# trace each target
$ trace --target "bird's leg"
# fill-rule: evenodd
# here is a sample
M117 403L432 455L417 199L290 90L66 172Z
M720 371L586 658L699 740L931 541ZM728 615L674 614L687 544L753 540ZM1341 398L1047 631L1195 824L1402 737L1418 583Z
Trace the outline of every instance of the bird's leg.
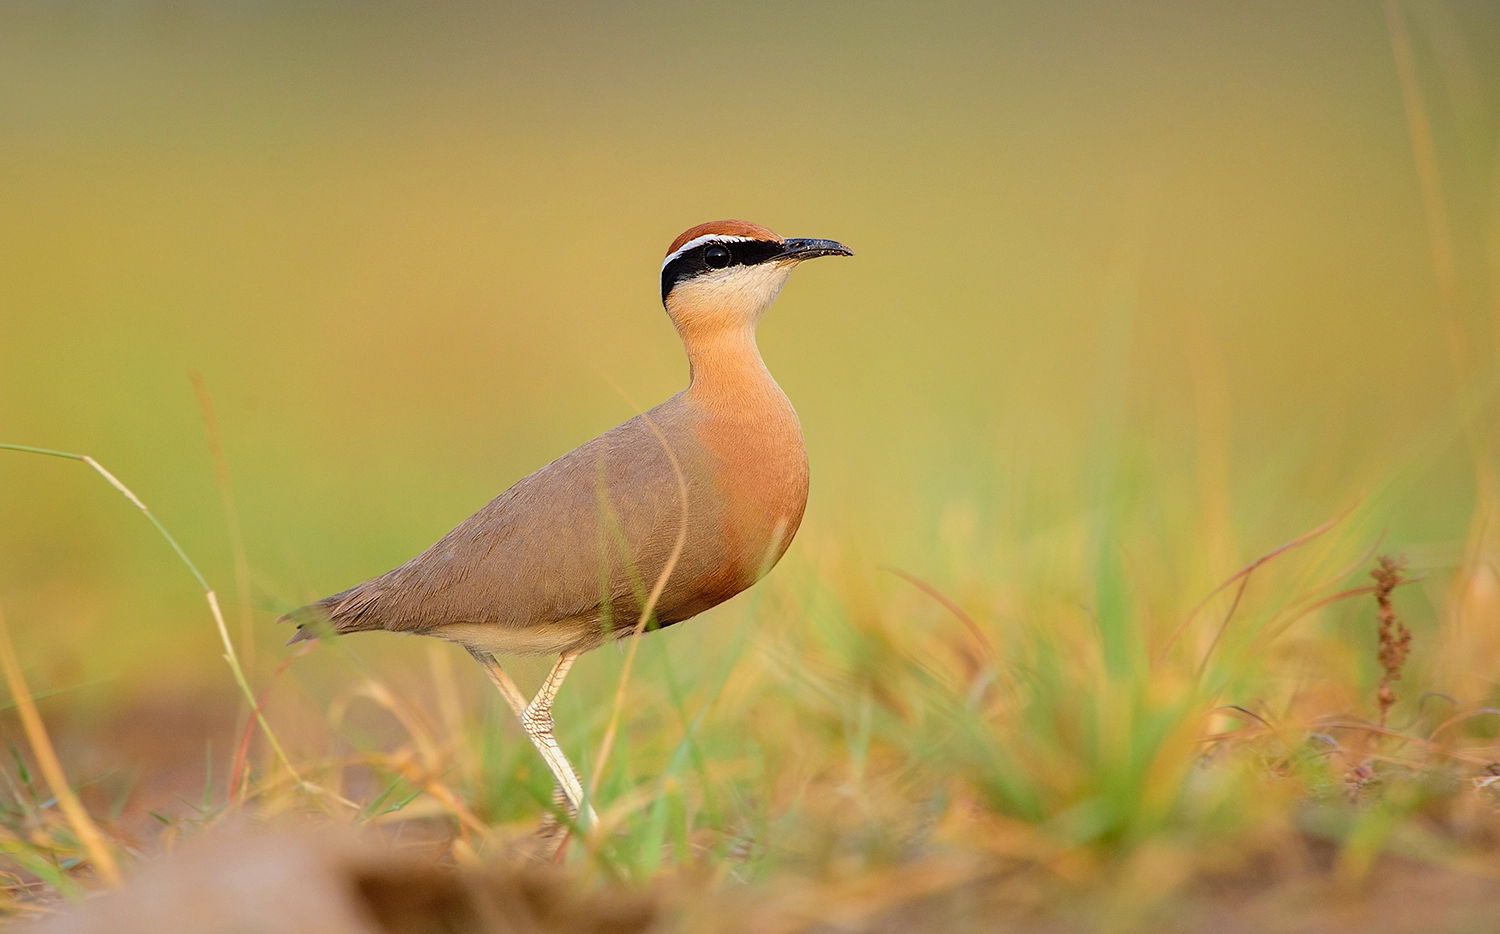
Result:
M522 717L527 705L526 697L499 664L492 654L475 649L470 649L470 653L485 671L503 698L511 708L518 719Z
M519 721L523 719L528 702L525 696L492 654L471 648L470 653L485 671L503 698L511 708ZM554 790L553 800L559 810L570 809L571 805L561 785L557 784ZM570 811L571 815L576 817L576 811Z
M564 679L579 653L563 653L529 705L518 687L490 653L471 649L472 655L485 671L501 695L514 712L556 779L560 790L574 816L584 815L585 826L593 826L598 820L592 807L583 808L582 785L554 737L551 705Z
M572 808L586 829L596 826L598 819L592 806L585 805L582 785L556 740L553 732L552 703L568 672L581 652L563 652L536 695L520 716L522 726L552 771Z

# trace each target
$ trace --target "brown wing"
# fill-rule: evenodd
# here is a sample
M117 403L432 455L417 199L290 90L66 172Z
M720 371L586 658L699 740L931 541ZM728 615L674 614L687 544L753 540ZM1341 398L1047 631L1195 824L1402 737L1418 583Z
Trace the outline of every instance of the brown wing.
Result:
M682 519L678 482L661 440L642 417L634 418L522 479L408 563L314 605L339 632L384 630L426 633L454 623L493 625L518 630L581 619L599 619L607 604L614 618L626 617L633 625L644 593L653 585L675 542ZM719 564L712 536L702 532L715 526L719 505L711 483L693 480L705 476L704 452L692 436L693 411L677 396L647 414L674 451L689 483L689 528L693 531L695 558L679 568L684 577L694 573L691 567ZM674 569L672 582L687 584Z

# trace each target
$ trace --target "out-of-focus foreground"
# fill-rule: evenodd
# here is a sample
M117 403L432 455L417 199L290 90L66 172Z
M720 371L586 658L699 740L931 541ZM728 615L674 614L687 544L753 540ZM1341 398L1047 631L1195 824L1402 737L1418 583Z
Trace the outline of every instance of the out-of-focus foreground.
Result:
M0 717L11 752L0 771L0 838L7 910L28 916L106 886L109 859L149 887L179 868L222 866L247 821L363 830L385 846L356 878L417 878L480 931L509 905L579 899L519 930L638 924L701 930L949 930L1221 925L1231 907L1252 931L1321 924L1485 930L1500 894L1500 410L1500 9L1486 2L1381 4L702 5L527 7L158 3L5 5L0 27L0 441L92 455L150 507L221 598L222 634L189 569L138 512L85 463L0 450L0 606L38 718ZM656 294L660 253L681 228L726 215L851 244L856 259L800 271L760 328L766 362L801 412L814 472L809 517L783 564L750 594L641 643L609 761L597 758L621 685L623 652L609 646L581 660L556 706L559 737L595 792L605 832L563 848L555 876L535 876L536 829L550 806L550 776L479 671L454 647L374 633L288 651L277 614L400 563L526 472L681 387L686 367ZM295 865L348 844L291 836L238 849ZM376 881L364 916L399 917L425 896ZM43 729L78 806L38 769ZM224 659L227 635L265 721L259 725ZM529 689L547 660L512 665Z

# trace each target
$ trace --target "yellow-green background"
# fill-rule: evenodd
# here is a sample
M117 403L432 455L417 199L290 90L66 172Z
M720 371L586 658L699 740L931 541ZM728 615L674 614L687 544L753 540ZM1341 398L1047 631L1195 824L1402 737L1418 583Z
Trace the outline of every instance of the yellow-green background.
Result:
M6 3L0 10L0 440L91 453L142 495L234 605L232 555L191 372L200 371L215 400L253 572L261 665L278 654L274 613L398 564L529 470L681 387L686 364L658 300L657 263L678 231L708 218L745 217L790 235L840 238L859 255L800 269L760 329L764 357L802 414L815 480L796 564L819 542L843 542L867 566L891 562L941 582L993 536L1043 532L1094 507L1099 459L1118 459L1141 479L1137 509L1160 512L1163 537L1215 527L1223 564L1242 562L1330 516L1437 437L1389 506L1390 541L1441 555L1469 529L1475 477L1461 431L1444 431L1462 391L1495 371L1500 273L1500 7L1488 2L1419 2L1405 6L1457 269L1456 289L1443 298L1385 11L1379 3L1031 3L479 4ZM164 693L229 683L193 581L138 516L82 465L0 452L0 595L37 690L106 681ZM1180 575L1186 604L1212 581Z

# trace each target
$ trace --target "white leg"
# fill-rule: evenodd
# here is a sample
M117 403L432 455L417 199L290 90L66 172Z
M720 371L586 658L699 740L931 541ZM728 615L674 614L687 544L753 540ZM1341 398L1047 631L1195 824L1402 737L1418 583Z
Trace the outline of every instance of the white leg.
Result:
M597 815L591 805L585 805L582 785L556 740L553 732L552 703L571 667L581 653L577 652L566 652L561 655L538 692L521 716L521 723L541 755L547 762L583 827L588 830L597 824Z
M582 784L556 740L553 732L552 703L568 672L580 653L572 652L561 655L535 697L528 705L522 693L491 654L475 652L474 655L518 717L523 728L547 764L573 811L586 829L596 826L598 818L592 806L585 806Z
M503 698L512 709L517 719L521 718L527 705L526 699L514 682L491 654L472 649L470 653L485 671Z

